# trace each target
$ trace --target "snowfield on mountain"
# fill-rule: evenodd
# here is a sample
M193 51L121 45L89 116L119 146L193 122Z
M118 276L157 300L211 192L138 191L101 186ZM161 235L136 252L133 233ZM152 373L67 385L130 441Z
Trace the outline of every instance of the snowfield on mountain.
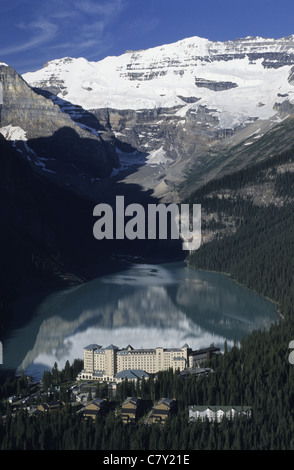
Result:
M88 110L102 108L142 110L148 109L180 107L177 115L184 116L188 110L196 110L204 106L213 110L211 114L217 118L219 128L233 128L254 119L268 119L276 114L275 105L287 100L292 104L294 100L294 87L290 80L294 61L294 36L280 39L247 38L234 41L214 42L197 37L188 38L175 43L140 51L130 51L120 56L108 57L98 62L90 62L83 58L65 58L51 61L38 71L24 74L23 78L32 86L52 90L57 96ZM285 51L289 57L285 62Z

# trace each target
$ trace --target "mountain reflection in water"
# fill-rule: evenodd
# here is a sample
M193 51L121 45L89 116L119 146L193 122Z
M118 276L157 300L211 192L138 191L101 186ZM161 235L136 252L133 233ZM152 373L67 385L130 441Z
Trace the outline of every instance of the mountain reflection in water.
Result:
M74 359L83 357L83 348L90 343L97 343L104 347L112 343L121 348L131 344L134 348L179 347L187 342L194 350L213 344L223 349L225 339L229 346L254 330L267 328L278 319L275 305L258 295L237 284L224 275L190 269L183 263L172 263L161 265L134 265L129 269L119 273L98 278L83 285L57 293L48 297L39 305L31 322L9 341L6 351L12 362L18 361L13 367L23 370L39 379L44 370L52 367L56 361L59 367L63 367L67 358L71 364ZM15 354L16 343L18 350L18 359ZM31 343L29 347L20 346Z

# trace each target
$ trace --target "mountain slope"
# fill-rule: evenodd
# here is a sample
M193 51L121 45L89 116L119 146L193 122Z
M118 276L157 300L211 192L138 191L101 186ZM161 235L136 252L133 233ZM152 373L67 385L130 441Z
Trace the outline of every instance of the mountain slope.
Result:
M1 103L0 132L6 139L12 141L14 146L30 164L33 170L54 181L64 185L65 181L77 190L81 192L88 182L92 179L108 176L117 164L117 158L114 146L105 141L98 133L94 134L76 124L68 114L64 113L50 100L34 92L20 76L10 66L0 65L0 93Z
M294 194L293 190L294 174L294 144L292 147L265 160L217 179L212 180L189 195L185 202L190 204L201 203L202 207L202 247L189 256L189 262L194 268L220 271L230 274L234 279L251 289L277 302L282 316L293 319L294 285L293 281L294 239L293 235L294 221Z
M258 162L262 162L280 153L292 150L294 143L294 115L289 115L283 119L280 123L274 124L269 121L258 121L237 134L212 147L201 155L200 154L198 159L185 167L185 179L179 186L178 191L181 199L186 197L197 188L199 188L208 181L221 178L243 168L250 167Z

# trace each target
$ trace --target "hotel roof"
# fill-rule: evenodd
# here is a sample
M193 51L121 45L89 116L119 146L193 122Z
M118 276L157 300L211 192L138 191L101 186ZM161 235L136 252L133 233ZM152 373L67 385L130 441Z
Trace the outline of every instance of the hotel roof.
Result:
M102 347L102 346L95 344L91 344L85 347L83 348L87 350L92 350L101 349Z
M122 371L117 373L115 376L116 379L136 379L144 377L148 378L149 376L149 374L142 370L124 370Z

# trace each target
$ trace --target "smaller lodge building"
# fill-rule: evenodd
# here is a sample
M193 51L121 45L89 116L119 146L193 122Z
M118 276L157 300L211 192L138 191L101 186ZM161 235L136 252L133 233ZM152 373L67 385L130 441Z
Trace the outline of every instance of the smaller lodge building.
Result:
M252 418L252 409L248 406L203 406L195 405L189 407L189 420L192 421L200 419L200 420L204 420L220 422L223 418L232 419L239 417L244 416L248 418Z

